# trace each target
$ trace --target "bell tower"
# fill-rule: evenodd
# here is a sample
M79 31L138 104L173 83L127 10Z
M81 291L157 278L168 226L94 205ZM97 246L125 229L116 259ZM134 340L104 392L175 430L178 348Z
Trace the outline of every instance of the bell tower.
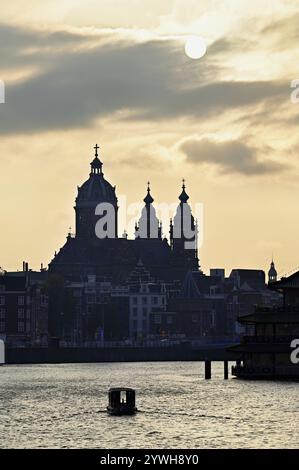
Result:
M156 215L156 212L152 204L154 200L150 192L150 184L148 181L147 193L144 199L145 205L142 211L141 216L138 223L135 227L135 238L160 239L162 238L162 225L159 221Z
M173 220L170 221L170 242L172 251L177 260L183 261L190 265L190 267L198 268L197 236L198 235L197 224L192 214L190 205L188 203L189 197L186 192L185 181L183 178L182 183L182 191L179 197L180 202L178 206Z

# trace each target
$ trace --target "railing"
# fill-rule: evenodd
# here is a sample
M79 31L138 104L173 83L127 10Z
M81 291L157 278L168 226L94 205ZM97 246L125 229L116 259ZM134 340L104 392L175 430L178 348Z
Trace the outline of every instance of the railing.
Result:
M186 344L186 341L174 340L160 340L156 341L105 341L99 342L95 341L77 342L73 342L59 341L59 348L141 348L167 348L176 347L181 345Z
M289 305L281 306L276 306L272 307L268 306L257 306L259 305L255 306L255 312L258 313L298 313L299 316L299 306L293 306Z
M205 346L222 345L223 347L239 342L240 338L238 337L217 337L213 338L204 337L200 338L182 338L178 339L172 338L167 339L139 340L109 341L87 341L83 342L69 341L59 341L59 347L66 348L137 348L141 347L144 348L165 348L181 346L189 346L193 348Z
M249 375L247 376L254 375L290 375L299 376L299 365L294 364L289 366L281 366L277 365L273 367L266 366L262 367L236 366L232 366L232 375Z
M290 344L291 342L295 337L293 336L244 336L242 340L242 344L247 343L253 344L252 343L256 344L265 343L272 343L270 344L277 343L281 343Z

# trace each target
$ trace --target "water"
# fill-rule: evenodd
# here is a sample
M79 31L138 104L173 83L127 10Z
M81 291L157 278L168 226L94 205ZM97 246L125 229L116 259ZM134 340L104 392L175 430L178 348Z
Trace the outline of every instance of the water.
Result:
M223 380L223 365L217 362L212 365L212 380L204 381L203 363L191 362L162 362L158 363L120 363L4 366L0 370L0 448L240 448L299 448L299 436L298 397L299 383L254 382L239 381L235 379ZM103 412L107 404L107 391L110 386L131 386L137 389L137 406L142 412L132 417L111 417Z

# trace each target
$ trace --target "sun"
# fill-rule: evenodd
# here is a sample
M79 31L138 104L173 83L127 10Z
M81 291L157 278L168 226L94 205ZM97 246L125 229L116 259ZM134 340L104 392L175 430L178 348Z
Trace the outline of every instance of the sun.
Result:
M197 36L189 36L186 41L185 46L185 52L188 57L192 59L199 59L205 55L207 49L206 46L205 42L201 37Z

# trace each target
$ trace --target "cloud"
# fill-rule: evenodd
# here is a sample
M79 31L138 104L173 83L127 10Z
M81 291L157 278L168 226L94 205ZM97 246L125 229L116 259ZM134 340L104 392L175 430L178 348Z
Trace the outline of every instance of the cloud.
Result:
M216 166L223 173L236 173L246 175L257 175L270 174L280 172L288 168L288 166L271 160L259 160L257 154L257 149L239 141L235 140L220 141L212 140L207 138L199 139L190 138L180 144L179 149L186 155L189 162L195 164L207 164Z
M273 47L277 50L281 50L286 49L297 46L299 35L298 25L299 19L299 12L280 18L270 22L265 26L261 29L261 35L263 36L267 35L273 39L274 39Z
M15 134L88 127L100 118L104 118L117 112L124 111L134 120L167 120L185 117L206 119L239 108L243 109L247 112L253 106L275 99L279 103L289 91L289 84L277 81L221 81L222 66L214 63L208 56L196 64L185 56L182 43L174 40L153 40L145 42L136 42L127 36L117 40L110 35L110 43L107 38L104 44L100 42L92 47L83 46L91 39L89 35L78 35L67 32L57 32L49 33L6 27L2 25L0 29L0 39L6 37L10 43L11 55L6 54L6 61L12 66L18 66L31 61L41 66L36 74L20 82L8 85L6 91L6 104L0 108L0 134ZM211 58L220 47L218 43ZM7 64L4 57L2 67Z

